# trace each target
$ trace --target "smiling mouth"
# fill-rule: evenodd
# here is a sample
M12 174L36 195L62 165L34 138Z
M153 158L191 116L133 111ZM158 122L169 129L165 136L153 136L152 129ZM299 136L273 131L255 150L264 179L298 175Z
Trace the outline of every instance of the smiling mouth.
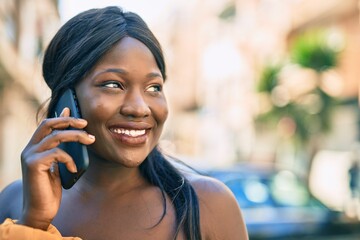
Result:
M132 129L116 128L111 128L110 131L117 134L120 134L131 137L137 137L142 136L146 134L146 130L144 129L138 130Z

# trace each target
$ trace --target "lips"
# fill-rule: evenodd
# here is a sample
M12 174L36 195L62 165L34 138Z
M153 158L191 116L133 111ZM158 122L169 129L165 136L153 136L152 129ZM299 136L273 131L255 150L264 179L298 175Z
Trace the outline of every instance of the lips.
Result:
M152 126L148 124L144 123L128 123L124 124L119 124L113 125L109 127L109 130L111 134L116 140L128 145L137 145L146 143L150 130Z

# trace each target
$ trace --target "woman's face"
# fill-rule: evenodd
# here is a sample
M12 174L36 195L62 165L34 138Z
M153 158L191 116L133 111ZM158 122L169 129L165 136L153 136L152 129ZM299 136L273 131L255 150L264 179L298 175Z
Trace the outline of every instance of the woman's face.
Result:
M82 80L75 88L83 118L88 121L87 131L96 137L95 143L90 146L90 155L104 160L119 163L127 167L135 167L142 163L158 142L168 113L167 105L163 90L164 79L150 50L142 42L130 37L125 37L110 51L106 54L87 77Z

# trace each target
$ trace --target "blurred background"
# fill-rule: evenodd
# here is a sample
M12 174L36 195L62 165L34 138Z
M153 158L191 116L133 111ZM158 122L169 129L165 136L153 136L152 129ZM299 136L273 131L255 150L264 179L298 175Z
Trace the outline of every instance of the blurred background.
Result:
M36 113L39 107L51 95L41 77L41 63L44 50L52 37L64 22L82 10L109 5L118 5L143 17L163 45L168 68L168 79L165 86L170 109L170 115L160 145L165 151L200 170L225 182L235 194L243 210L251 239L360 239L360 184L359 172L360 156L360 114L359 105L360 51L360 0L195 0L191 1L141 0L136 1L116 0L0 0L0 190L12 181L21 177L20 154L37 126Z

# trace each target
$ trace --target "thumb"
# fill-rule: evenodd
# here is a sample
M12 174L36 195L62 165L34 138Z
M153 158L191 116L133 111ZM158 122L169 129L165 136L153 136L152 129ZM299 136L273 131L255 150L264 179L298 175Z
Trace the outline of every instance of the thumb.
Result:
M60 117L69 117L70 115L70 109L67 107L65 107L62 111L60 115Z

